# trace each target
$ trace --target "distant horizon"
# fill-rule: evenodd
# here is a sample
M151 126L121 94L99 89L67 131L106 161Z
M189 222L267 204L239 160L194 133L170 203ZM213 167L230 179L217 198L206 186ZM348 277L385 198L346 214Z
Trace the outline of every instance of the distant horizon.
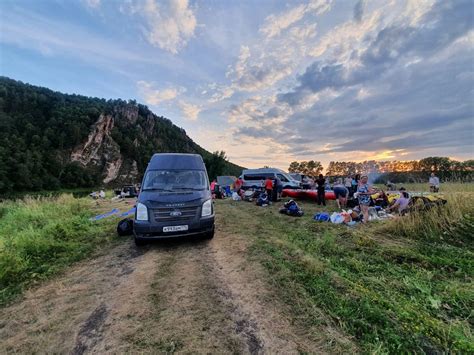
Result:
M156 115L165 117L184 129L193 140L208 151L224 150L232 163L252 168L270 165L286 170L292 161L317 160L326 168L330 161L409 161L431 156L445 156L462 162L474 157L474 28L471 0L333 1L327 0L252 2L235 3L200 0L129 0L125 1L75 0L66 2L25 0L15 1L0 1L0 75L64 93L109 99L134 100L148 106Z

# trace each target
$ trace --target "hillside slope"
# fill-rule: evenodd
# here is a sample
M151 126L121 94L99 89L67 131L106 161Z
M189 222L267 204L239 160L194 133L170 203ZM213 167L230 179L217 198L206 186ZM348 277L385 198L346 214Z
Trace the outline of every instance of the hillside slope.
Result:
M62 187L87 187L101 185L118 185L125 182L137 182L141 177L152 154L160 152L200 153L209 165L217 158L191 140L183 129L176 126L168 119L157 116L150 111L147 106L139 104L134 101L110 100L73 95L69 95L30 85L4 77L0 77L0 162L0 192L46 189L54 189ZM210 176L216 173L236 175L240 174L242 168L226 161L220 162L221 168L216 170L211 167Z

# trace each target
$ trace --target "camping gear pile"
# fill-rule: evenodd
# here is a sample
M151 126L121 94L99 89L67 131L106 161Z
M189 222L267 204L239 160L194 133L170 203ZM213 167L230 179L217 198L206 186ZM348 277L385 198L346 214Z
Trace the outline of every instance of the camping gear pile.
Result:
M342 212L334 212L330 215L329 213L325 212L316 213L313 217L314 220L320 222L330 222L334 224L346 224L344 225L352 226L364 219L358 206L353 209L347 210L342 210ZM395 217L392 214L386 213L381 207L378 206L374 207L369 207L369 221L380 220L386 219Z
M252 189L251 189L244 191L242 196L242 200L249 202L251 202L259 198L260 194L260 191Z
M289 200L291 201L286 202L283 207L280 208L279 213L285 214L291 216L300 217L304 215L303 211L294 200Z

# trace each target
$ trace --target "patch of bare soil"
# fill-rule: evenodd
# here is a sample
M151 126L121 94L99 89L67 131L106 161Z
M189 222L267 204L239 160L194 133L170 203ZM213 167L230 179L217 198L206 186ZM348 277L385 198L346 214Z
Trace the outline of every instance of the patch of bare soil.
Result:
M156 243L138 250L131 242L126 242L108 251L106 255L76 265L65 275L27 293L23 301L0 310L0 353L16 352L27 353L118 353L129 352L152 353L160 352L201 353L246 353L251 354L270 353L327 352L331 343L344 337L328 327L305 329L293 321L289 308L282 304L264 280L265 274L256 262L251 262L247 257L248 241L242 236L228 235L218 230L212 241L180 241Z

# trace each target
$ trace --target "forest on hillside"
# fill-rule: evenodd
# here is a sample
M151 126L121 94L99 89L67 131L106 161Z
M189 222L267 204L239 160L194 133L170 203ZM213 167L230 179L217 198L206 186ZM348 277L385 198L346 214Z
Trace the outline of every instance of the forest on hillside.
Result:
M242 168L227 161L224 152L210 153L192 141L183 129L176 126L169 119L154 115L147 107L134 101L112 100L65 94L27 84L4 77L0 77L0 162L0 193L48 189L52 190L62 188L95 187L102 183L103 172L100 166L95 168L87 168L76 162L71 161L71 151L86 140L93 126L101 115L112 115L115 119L115 124L110 135L118 145L124 159L137 162L138 173L143 174L152 153L165 152L197 153L202 155L207 165L210 177L223 174L239 175ZM138 110L138 117L132 124L118 113L130 107ZM144 125L151 115L155 121L150 133Z

